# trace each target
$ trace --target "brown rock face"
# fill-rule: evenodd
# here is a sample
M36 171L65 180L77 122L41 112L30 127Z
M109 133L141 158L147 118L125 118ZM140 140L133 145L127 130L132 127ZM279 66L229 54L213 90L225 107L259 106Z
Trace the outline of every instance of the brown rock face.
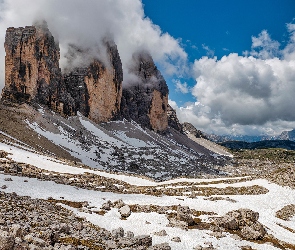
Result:
M27 26L24 28L8 28L6 33L5 42L5 49L6 53L5 60L5 86L2 93L2 98L17 102L31 102L35 101L47 105L54 110L64 114L64 105L68 105L65 110L71 111L71 98L66 94L65 87L62 82L61 71L59 67L59 57L60 59L59 46L55 42L53 37L48 29L46 22L42 22L32 26Z
M116 117L120 109L120 105L122 96L122 83L123 77L121 61L115 43L106 42L107 50L107 54L109 57L109 62L107 66L97 59L94 59L92 63L87 67L74 69L74 70L63 78L65 82L68 90L75 101L75 110L80 112L95 122L106 122Z
M167 112L168 99L168 95L162 96L160 92L158 90L154 90L152 94L152 99L150 108L150 112L148 114L149 119L150 117L150 122L153 130L158 131L162 131L166 130L168 125Z
M162 75L155 65L151 56L145 52L134 54L133 59L133 66L129 69L131 73L135 75L138 80L126 84L128 85L123 89L123 93L121 107L121 115L128 120L134 120L143 126L158 132L162 132L166 130L168 126L167 108L168 102L168 87Z

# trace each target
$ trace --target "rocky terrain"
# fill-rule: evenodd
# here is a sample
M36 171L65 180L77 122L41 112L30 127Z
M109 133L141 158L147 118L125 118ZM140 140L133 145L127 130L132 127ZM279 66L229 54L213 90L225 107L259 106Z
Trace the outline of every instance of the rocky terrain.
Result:
M25 104L14 107L1 106L0 112L7 115L2 116L2 124L7 124L2 127L2 137L4 142L9 141L14 144L20 141L36 150L46 153L50 152L57 156L77 161L94 168L112 171L144 175L159 180L164 180L182 176L200 177L205 176L223 176L219 169L226 164L231 159L226 155L218 155L213 151L191 140L185 135L173 129L169 129L166 135L161 135L150 130L141 128L137 123L125 121L114 121L106 123L96 124L80 114L76 116L65 118L53 113L49 110L41 106L37 109Z
M294 235L295 231L294 225L295 211L294 196L294 172L291 164L288 171L287 163L273 164L273 173L275 173L285 165L288 178L283 178L277 185L260 178L265 178L273 181L273 174L264 175L256 171L261 168L253 169L253 173L247 172L248 176L238 177L191 179L184 178L161 182L156 182L142 177L98 171L72 161L52 158L18 146L1 143L0 182L2 204L0 218L0 241L4 249L295 249ZM236 176L243 176L243 163L235 165ZM223 170L230 171L230 165ZM260 164L265 164L263 158ZM241 154L239 161L244 158Z

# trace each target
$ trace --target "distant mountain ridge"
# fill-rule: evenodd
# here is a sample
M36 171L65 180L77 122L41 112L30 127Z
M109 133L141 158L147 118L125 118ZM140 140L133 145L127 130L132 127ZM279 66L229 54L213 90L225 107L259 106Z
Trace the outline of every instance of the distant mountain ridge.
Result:
M260 135L262 136L256 135L258 136L244 135L220 135L210 134L206 134L206 137L210 140L214 142L220 143L232 141L244 142L248 142L248 143L264 141L280 140L284 140L295 141L295 129L294 129L290 131L283 131L280 135L276 136Z

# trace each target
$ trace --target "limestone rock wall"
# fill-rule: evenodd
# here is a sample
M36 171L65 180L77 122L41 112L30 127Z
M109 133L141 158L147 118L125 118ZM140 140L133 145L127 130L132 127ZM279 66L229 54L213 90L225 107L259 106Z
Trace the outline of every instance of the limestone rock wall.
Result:
M64 77L65 82L68 90L75 102L75 112L79 111L84 115L88 117L96 123L109 121L117 117L118 113L120 110L120 106L122 95L122 88L123 74L121 60L116 45L110 42L106 42L107 50L107 55L110 62L104 63L95 58L88 67L75 68L75 69Z
M22 28L15 28L11 27L7 29L6 34L4 47L6 52L5 61L5 86L2 94L3 98L9 99L17 101L23 100L27 100L29 101L36 96L37 92L37 87L36 83L38 79L38 61L36 57L35 49L36 35L36 27L28 27Z
M62 81L61 71L59 67L59 59L60 57L59 46L55 41L47 26L46 22L41 22L33 26L29 26L17 28L12 27L7 29L5 40L5 49L6 53L5 60L5 86L2 92L2 98L17 102L38 102L47 105L52 109L61 113L68 112L71 114L72 106L72 99L68 96ZM65 103L67 107L64 109Z
M85 77L85 82L89 95L89 101L88 99L89 107L89 118L96 122L105 122L110 120L116 116L120 108L120 105L122 93L122 87L119 83L118 85L114 84L114 73L113 68L107 68L101 63L95 60L90 66Z
M133 57L133 63L129 70L129 73L133 74L137 80L133 82L126 83L126 86L123 90L121 108L121 115L128 120L133 120L145 127L155 131L162 132L166 130L168 126L167 108L168 102L168 87L162 75L155 65L151 56L145 52L135 53Z
M162 96L160 92L158 90L154 90L152 94L152 97L150 109L148 116L150 119L150 123L152 127L153 130L158 131L162 131L166 130L168 125L167 112L168 99L168 95Z

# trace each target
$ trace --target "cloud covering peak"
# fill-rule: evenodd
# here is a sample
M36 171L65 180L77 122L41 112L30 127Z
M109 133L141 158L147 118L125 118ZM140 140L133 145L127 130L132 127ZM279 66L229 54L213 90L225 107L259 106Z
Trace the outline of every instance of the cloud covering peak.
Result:
M90 0L86 1L76 0L2 0L0 3L0 29L1 33L0 38L0 44L4 44L4 40L6 28L11 27L20 27L32 25L37 20L46 20L50 30L55 38L60 43L61 53L61 66L64 68L67 61L65 56L68 51L68 45L73 44L85 49L97 47L106 37L114 40L118 47L124 69L131 59L134 52L142 49L148 51L153 56L154 60L160 64L167 74L179 74L183 69L184 62L187 60L187 55L180 45L178 40L175 39L167 33L162 33L160 27L152 23L150 19L145 16L141 0L126 0L122 1L112 0ZM3 87L4 72L3 58L1 63L1 80L0 85ZM0 53L1 59L5 55L4 50L1 48Z

